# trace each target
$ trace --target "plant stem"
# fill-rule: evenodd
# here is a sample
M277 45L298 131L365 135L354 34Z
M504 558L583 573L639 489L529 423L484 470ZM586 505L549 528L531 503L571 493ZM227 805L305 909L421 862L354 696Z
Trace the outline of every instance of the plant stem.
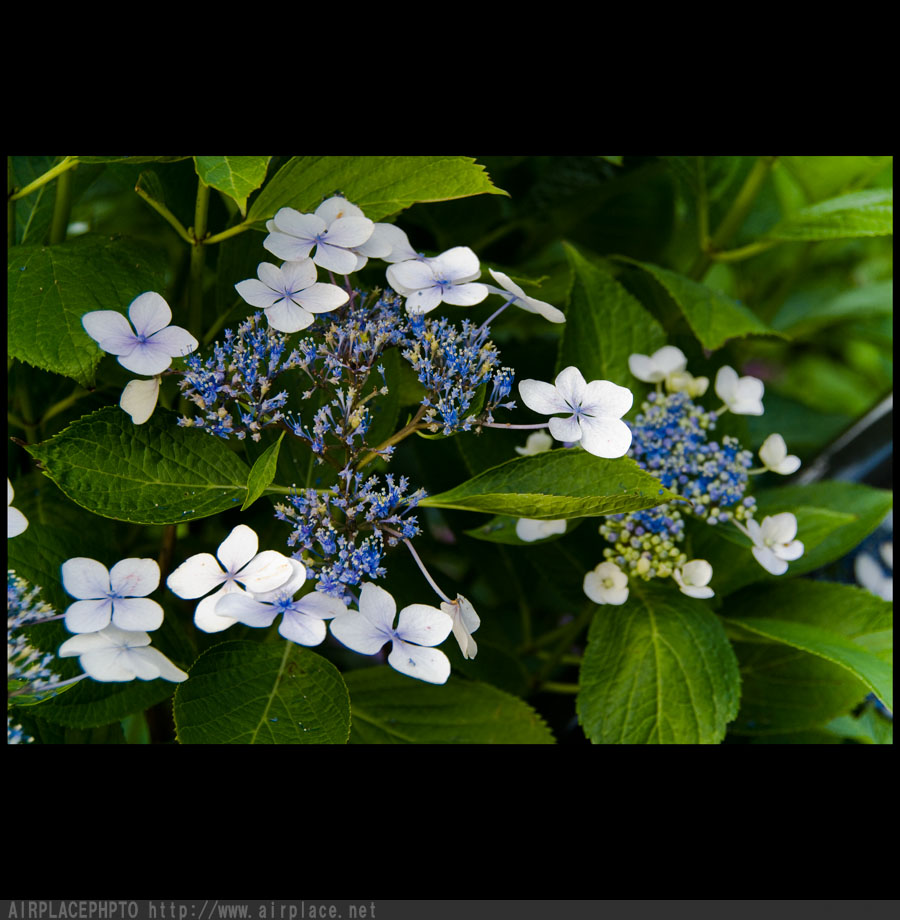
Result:
M425 406L420 406L416 414L408 424L362 458L356 466L357 471L361 469L381 454L379 452L399 442L420 428L419 422L420 422L425 413Z
M180 237L186 242L193 245L193 240L179 220L165 205L149 196L139 185L135 185L135 192L165 219L173 228Z
M253 222L243 222L211 236L207 237L206 241L206 245L215 244L221 242L247 230L253 226Z
M205 261L205 252L204 247L207 230L207 222L210 193L209 187L198 176L198 185L194 223L192 230L192 243L189 278L189 295L191 328L197 330L201 328L203 301L203 281Z
M546 692L566 694L578 694L580 685L572 683L566 683L549 681L545 681L540 685L539 689Z
M71 209L72 175L71 171L65 171L59 175L56 185L56 193L49 237L49 244L55 245L65 241Z
M78 162L77 157L64 157L62 161L23 188L11 195L11 200L15 201L26 196L44 185L63 173L77 165Z

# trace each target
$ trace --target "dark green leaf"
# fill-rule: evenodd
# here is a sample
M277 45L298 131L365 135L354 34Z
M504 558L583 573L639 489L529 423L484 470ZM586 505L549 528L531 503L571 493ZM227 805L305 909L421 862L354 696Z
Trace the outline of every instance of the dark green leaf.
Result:
M254 463L249 474L247 484L247 496L241 508L242 511L246 510L254 501L262 495L273 481L276 474L279 451L285 432L282 431L277 441L267 449Z
M860 237L892 235L892 189L871 189L847 194L820 202L793 213L767 233L767 237L774 240L797 241L814 241Z
M262 185L271 157L260 156L214 157L194 156L197 174L204 183L226 194L237 203L242 216L246 216L246 203L250 194Z

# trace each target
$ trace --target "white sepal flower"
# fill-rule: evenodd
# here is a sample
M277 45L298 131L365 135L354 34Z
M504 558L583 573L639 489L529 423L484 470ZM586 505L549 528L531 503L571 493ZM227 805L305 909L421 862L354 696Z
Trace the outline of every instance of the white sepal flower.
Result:
M598 604L622 605L627 601L629 593L627 575L619 566L611 562L603 562L584 576L583 589L588 598Z
M865 589L887 601L893 601L893 581L892 574L886 574L877 560L872 556L866 553L859 553L854 560L854 569L857 582ZM885 542L878 548L884 564L892 571L892 542Z
M304 258L297 261L289 261L278 267L270 263L259 263L257 270L258 280L250 279L237 283L235 288L240 296L250 305L264 310L269 324L278 331L288 333L300 331L315 322L315 314L331 312L346 303L349 298L348 293L336 285L317 281L317 269L312 259Z
M525 447L515 446L515 452L522 456L529 456L550 450L552 446L553 440L552 436L545 431L540 430L534 432L527 437Z
M182 682L188 678L188 674L177 667L163 654L150 646L151 639L145 631L127 631L110 624L103 630L74 636L63 642L58 651L58 657L79 657L80 663L86 674L93 679L102 682L132 681L136 678L143 680L163 679L175 682Z
M198 348L199 342L186 329L170 325L172 314L168 304L157 292L146 292L134 299L128 309L129 321L117 311L105 310L89 312L82 317L82 324L89 336L94 339L105 352L118 356L117 360L122 366L136 374L155 376L170 367L173 358L186 355Z
M678 585L681 592L688 596L704 599L714 596L714 591L708 586L713 573L712 567L707 560L698 559L687 562L680 569L676 568L671 575Z
M393 644L387 662L396 670L407 675L431 683L444 684L450 675L450 661L444 653L433 647L441 643L450 633L453 626L452 618L440 610L423 604L413 604L401 610L395 629L396 602L387 591L371 583L364 583L361 590L358 611L348 611L331 620L331 632L344 645L361 654L374 655L389 641Z
M780 434L774 433L767 437L759 450L759 456L766 469L782 475L790 475L799 469L801 462L797 456L788 455L785 441Z
M620 419L632 407L633 395L630 390L608 381L594 381L587 383L579 370L573 365L562 370L553 384L530 379L519 382L519 392L525 405L541 414L568 413L568 418L550 418L549 429L555 439L565 442L581 442L584 449L596 456L611 459L624 456L630 446L632 438L631 429Z
M476 255L469 247L458 246L426 261L410 260L391 264L387 270L387 278L392 288L406 299L406 308L409 313L427 313L435 309L441 302L462 306L471 306L484 300L488 294L487 286L476 281L481 275L480 264Z
M238 621L236 617L219 615L216 604L227 594L248 592L256 594L271 591L283 585L295 573L290 559L278 552L269 550L258 553L258 536L251 528L242 524L236 526L218 548L215 556L205 552L190 557L168 576L167 585L176 595L189 600L207 595L195 608L194 623L204 632L217 632L226 629Z
M8 539L19 535L27 529L28 525L28 520L22 512L12 507L11 504L14 498L14 491L9 478L8 481Z
M283 615L278 631L281 636L300 645L313 646L320 644L326 636L325 620L346 612L345 604L338 598L315 591L294 601L293 596L306 582L306 569L299 560L289 559L293 573L285 584L271 591L265 592L227 594L220 598L215 609L217 615L231 618L250 627L270 627L278 615Z
M499 289L490 285L486 285L488 292L506 297L509 302L529 312L538 314L553 323L564 323L566 319L564 313L550 304L529 296L504 273L489 268L490 274L499 285Z
M683 373L687 365L687 359L681 350L674 346L668 345L661 348L649 356L641 354L630 354L628 361L629 369L634 377L644 382L655 383L667 380L670 376Z
M363 215L360 209L338 196L323 201L313 214L301 213L290 207L282 207L267 225L270 231L263 243L264 248L278 257L290 262L306 259L315 248L312 259L320 267L345 275L357 270L366 264L366 256L360 256L356 251L370 240L374 231L374 223ZM384 247L385 254L390 250Z
M441 609L444 613L451 617L453 634L459 645L463 658L474 659L477 653L477 645L472 635L479 627L481 621L471 602L461 595L457 595L457 600L451 603L441 602Z
M718 371L715 382L715 392L721 398L727 409L736 414L761 416L764 412L762 401L764 390L764 384L760 379L750 376L739 377L736 371L729 366L723 366Z
M565 534L567 525L566 520L541 520L521 518L516 523L515 532L519 539L525 542L532 542L543 539L556 534Z
M159 603L146 598L159 587L160 571L156 560L132 558L121 560L109 570L99 561L84 557L75 557L64 562L61 567L62 584L67 593L78 599L67 608L64 616L66 628L72 633L93 633L104 629L111 624L125 631L157 630L163 621L163 610Z
M120 407L131 416L132 421L136 426L145 423L152 415L157 403L161 380L158 375L150 379L136 379L129 382L123 390L120 400Z
M782 575L788 570L788 561L795 561L803 555L804 549L803 543L795 539L798 526L796 516L788 511L771 516L764 517L761 524L753 519L748 519L746 523L747 532L753 542L752 553L762 567L774 575Z

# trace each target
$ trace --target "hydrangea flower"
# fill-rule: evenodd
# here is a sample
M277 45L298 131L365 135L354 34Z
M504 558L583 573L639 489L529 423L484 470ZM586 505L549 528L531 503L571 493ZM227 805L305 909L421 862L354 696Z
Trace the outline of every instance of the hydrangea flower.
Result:
M14 496L14 490L9 479L8 480L8 539L19 535L27 529L28 525L28 521L24 514L11 506Z
M453 634L459 645L463 657L467 659L475 659L477 652L477 644L472 635L480 626L480 619L470 601L458 594L456 600L452 602L441 602L441 609L444 613L451 617Z
M306 646L316 646L325 639L327 631L324 621L346 612L345 604L336 597L315 591L296 600L292 597L306 582L306 569L300 561L289 559L293 575L280 587L268 592L256 592L252 595L244 593L232 593L221 598L216 607L216 615L230 617L248 626L255 627L270 627L277 616L283 615L278 630L279 634L290 641Z
M752 553L763 568L774 575L782 575L788 570L788 561L795 561L803 555L804 549L803 543L795 539L798 526L796 516L788 511L779 514L764 517L761 524L753 519L747 520L745 532L753 542Z
M583 589L588 598L598 604L622 605L627 601L629 593L627 575L614 563L608 561L601 563L585 575L583 583Z
M517 446L514 448L517 454L524 456L528 456L547 451L551 449L553 441L551 435L544 431L535 431L527 437L525 447Z
M476 281L481 275L479 259L469 247L458 246L426 261L412 260L394 263L387 269L387 278L392 288L406 299L406 308L409 313L427 313L435 309L441 302L462 306L471 306L484 300L488 294L487 286Z
M297 332L311 325L315 318L314 314L331 312L346 303L349 298L348 293L336 285L318 282L316 265L310 258L303 258L296 261L289 261L280 267L264 262L259 264L257 270L258 279L243 280L234 286L238 293L250 306L264 309L269 323L276 330L287 333Z
M564 313L550 304L529 296L504 273L489 268L489 273L500 286L500 289L486 284L488 292L508 297L508 302L528 312L537 314L554 323L564 323L566 318Z
M137 425L145 423L152 415L157 403L161 380L158 375L148 380L136 379L129 382L123 390L120 400L120 407L131 416L133 423Z
M170 367L173 358L183 356L195 350L200 344L186 329L171 325L172 314L168 304L157 292L146 292L134 299L127 310L131 324L119 312L108 310L89 312L82 317L82 324L89 336L95 340L105 352L118 356L117 360L123 367L137 374L155 376Z
M790 475L798 470L802 462L797 456L788 455L785 441L780 434L772 433L764 442L759 450L759 457L767 470L783 475Z
M58 651L58 657L79 657L80 663L86 674L96 681L109 682L162 679L175 682L182 682L188 678L188 674L180 669L158 650L150 647L151 640L147 632L123 630L113 624L99 631L77 635L62 643Z
M764 383L757 378L750 376L739 377L736 371L728 366L723 366L718 371L715 382L715 392L722 400L726 408L736 414L761 416L764 412L762 401L764 390Z
M158 629L164 619L161 605L145 597L159 587L160 571L156 560L132 558L121 560L109 570L99 561L84 557L75 557L64 562L61 567L62 584L67 593L78 599L67 608L64 616L66 628L72 633L92 633L102 630L112 623L121 630L142 631Z
M364 267L369 256L382 256L390 253L391 243L372 239L376 226L359 208L337 195L322 202L313 214L301 213L290 207L282 207L267 225L270 232L263 243L264 248L278 257L290 262L306 259L314 249L312 261L323 268L345 275Z
M676 568L671 575L678 585L681 592L688 596L704 599L714 596L714 591L708 585L713 573L712 567L706 560L699 559L686 562L681 568Z
M169 575L166 585L179 597L190 599L206 596L196 607L194 618L196 626L206 632L217 632L228 628L238 621L236 617L219 615L216 604L226 595L239 592L262 593L274 590L284 584L293 574L291 560L276 551L267 550L258 553L258 536L251 528L242 524L236 526L217 549L215 557L208 553L196 554L188 559Z
M453 628L453 619L441 610L422 604L413 604L401 610L395 628L396 603L388 591L368 582L362 585L358 611L349 611L334 618L331 623L331 632L342 644L361 654L374 655L388 642L392 642L392 649L388 657L388 663L399 672L430 683L441 684L446 682L450 673L450 662L446 655L434 647L445 640Z
M533 410L542 414L569 413L568 418L551 418L549 422L550 433L561 442L580 442L585 449L596 456L611 459L621 457L628 451L632 438L631 429L620 419L632 406L633 396L630 390L608 381L594 381L587 383L579 370L573 365L562 370L553 384L530 379L519 382L519 392L524 403Z
M526 542L533 542L557 534L565 534L567 525L566 520L540 520L521 518L516 523L515 532L519 539Z
M684 373L687 365L687 359L681 350L674 346L666 345L649 356L641 354L630 354L628 361L629 369L633 376L644 382L653 383L665 381L674 375Z

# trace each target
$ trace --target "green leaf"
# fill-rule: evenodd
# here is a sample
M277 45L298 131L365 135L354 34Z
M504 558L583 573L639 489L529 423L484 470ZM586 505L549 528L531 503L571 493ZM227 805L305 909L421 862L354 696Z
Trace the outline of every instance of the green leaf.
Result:
M348 741L350 726L350 709L347 689L339 672L330 662L308 649L287 641L268 644L229 640L202 653L190 670L190 678L179 685L175 695L174 712L178 742L185 744L342 744Z
M893 158L889 156L781 156L778 161L778 168L785 167L802 188L809 199L816 201L836 195L851 185L861 186L873 178L890 164Z
M773 322L777 328L789 332L793 337L807 336L829 325L874 317L892 315L893 301L893 281L878 281L854 288L824 302L817 296L801 296L787 303L780 311Z
M448 491L425 498L419 504L425 506L503 514L542 520L550 520L612 514L648 508L678 498L629 458L613 460L601 459L577 447L547 451L536 455L517 458L481 473Z
M273 481L276 474L279 451L285 432L282 431L276 443L267 448L264 452L255 462L249 473L247 484L247 496L240 510L245 510L262 495Z
M571 365L578 367L587 380L608 380L628 387L634 383L628 365L630 354L651 354L667 342L664 330L648 311L606 271L583 257L574 246L563 244L574 276L557 363L557 372Z
M836 664L846 669L881 699L892 710L892 666L836 633L811 625L766 617L745 617L740 619L728 618L723 621L731 626L801 650Z
M522 700L487 684L452 678L446 685L434 686L410 679L386 667L358 669L348 673L346 679L350 691L352 714L351 743L454 744L553 744L553 736L539 715Z
M165 255L139 242L126 238L86 234L69 242L51 246L18 246L8 250L8 297L9 303L8 348L10 356L40 369L70 377L86 388L93 385L95 371L104 354L83 328L81 318L85 313L98 310L115 310L123 312L139 293L164 287Z
M661 267L622 256L616 256L618 260L637 267L646 272L665 289L681 311L692 331L704 348L714 351L722 347L729 339L751 335L776 335L784 338L784 334L768 327L744 305L713 289L677 273Z
M78 163L85 163L98 164L109 163L135 165L150 162L167 163L180 161L190 158L187 156L77 156Z
M766 234L769 239L789 241L814 241L874 236L892 236L892 189L871 189L846 194L820 202L791 214Z
M416 203L450 200L481 194L508 194L492 184L483 167L470 157L450 156L380 156L334 157L293 157L275 174L251 205L248 217L249 221L263 221L273 216L282 207L288 206L303 212L313 211L325 199L339 192L363 210L368 218L379 221Z
M737 715L740 692L740 682L736 658L721 623L704 602L684 596L671 588L634 586L627 602L621 606L601 606L594 615L581 668L577 705L578 717L587 737L595 743L643 744L648 743L719 743L724 737L727 724Z
M271 157L253 156L221 157L208 157L194 156L196 171L200 179L207 185L217 189L230 197L237 203L242 216L246 216L246 205L249 195L261 186L265 178Z
M82 418L46 442L26 447L30 454L43 465L45 474L74 502L101 516L144 524L169 524L205 517L233 507L246 496L249 470L242 460L218 439L200 430L178 427L176 414L158 408L148 422L137 427L118 406L109 406Z

